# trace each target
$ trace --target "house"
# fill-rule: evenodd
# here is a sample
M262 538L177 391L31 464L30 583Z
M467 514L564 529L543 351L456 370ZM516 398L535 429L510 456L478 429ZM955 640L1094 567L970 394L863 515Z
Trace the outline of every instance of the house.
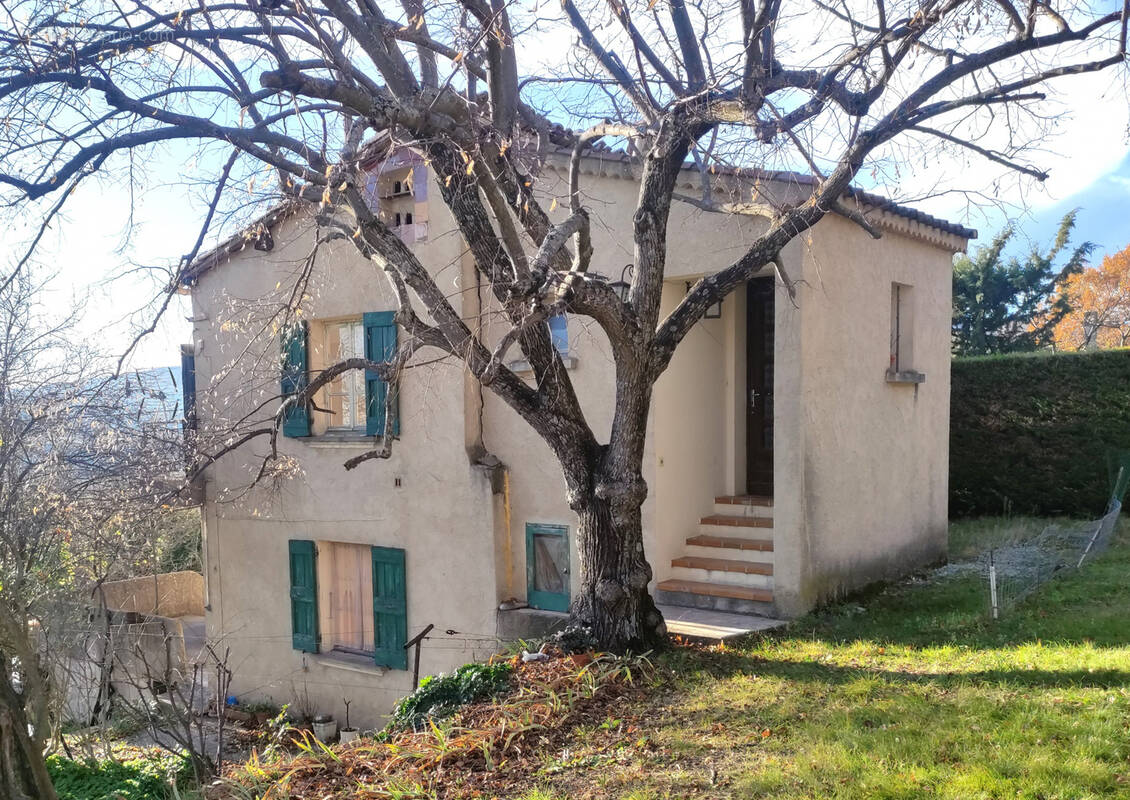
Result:
M847 198L883 236L877 240L847 218L831 214L784 250L781 266L796 292L793 298L772 266L716 307L687 337L655 391L644 469L650 492L643 511L646 545L660 602L740 613L792 617L850 589L941 560L946 554L951 262L974 232L862 192ZM353 721L370 726L414 685L406 640L434 625L421 649L421 674L436 673L486 655L542 617L566 610L577 566L574 525L555 460L538 435L455 362L424 357L402 377L392 458L345 470L343 462L370 449L383 425L383 382L347 374L322 392L312 413L290 416L277 446L291 468L247 489L270 445L260 438L209 466L202 486L208 636L232 648L233 694L296 702L305 710L341 714L343 697L352 700ZM298 211L279 209L247 236L232 239L194 265L185 281L192 300L195 413L203 437L263 408L273 413L280 393L339 357L383 351L397 341L393 297L379 269L359 258L350 242L331 241L314 252L314 225ZM383 216L419 254L464 318L487 338L500 326L426 164L407 150L371 167L368 190ZM767 223L759 216L709 213L690 203L674 204L663 308L672 309L693 281L731 262ZM629 273L631 219L638 187L631 163L621 155L601 150L583 158L582 189L592 204L595 269L614 281ZM550 326L595 431L608 428L612 410L611 357L598 329L581 318L556 318ZM714 176L716 194L755 191L779 204L803 199L812 183L799 174L735 172ZM297 279L304 288L302 331L282 338L269 315L287 301ZM566 197L567 158L550 154L537 185L546 196ZM701 191L700 174L688 168L681 194ZM535 609L499 611L515 598Z

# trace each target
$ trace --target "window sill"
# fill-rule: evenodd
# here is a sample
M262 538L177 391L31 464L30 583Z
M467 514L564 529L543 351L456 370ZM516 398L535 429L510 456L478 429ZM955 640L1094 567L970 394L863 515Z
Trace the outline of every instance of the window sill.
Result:
M335 431L309 437L306 441L313 447L318 448L370 448L374 446L380 437L370 436L360 432Z
M912 370L896 371L888 369L886 373L886 381L891 384L908 384L915 385L924 383L926 380L926 374Z
M312 656L313 662L323 667L377 676L384 676L388 671L385 667L377 666L373 661L373 657L336 651L324 652Z
M533 368L527 360L523 359L509 361L506 365L509 369L518 375L523 377L530 376L534 374ZM561 358L564 365L567 370L575 370L578 364L578 359L573 355L562 354Z

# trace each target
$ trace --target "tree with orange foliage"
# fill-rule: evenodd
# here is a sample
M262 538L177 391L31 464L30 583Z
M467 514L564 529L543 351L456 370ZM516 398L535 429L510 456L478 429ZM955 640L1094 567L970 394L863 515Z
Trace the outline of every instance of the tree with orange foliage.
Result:
M1130 346L1130 244L1121 251L1104 257L1099 267L1091 268L1067 277L1061 284L1057 293L1072 310L1055 325L1053 336L1055 348L1061 350L1104 349Z

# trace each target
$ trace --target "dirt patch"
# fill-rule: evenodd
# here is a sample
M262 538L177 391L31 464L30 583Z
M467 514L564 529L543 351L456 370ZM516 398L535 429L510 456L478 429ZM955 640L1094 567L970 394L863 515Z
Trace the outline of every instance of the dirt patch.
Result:
M645 661L600 656L587 663L560 654L546 662L525 662L513 658L510 690L500 698L467 706L451 720L430 723L423 731L397 733L383 738L359 740L345 745L325 746L305 736L294 741L299 753L266 763L253 756L248 764L231 769L226 777L229 785L211 788L208 800L235 800L248 787L261 794L269 788L271 797L328 800L386 798L394 791L408 797L462 798L512 796L519 786L530 786L549 764L570 763L569 749L579 728L585 728L585 758L600 758L601 748L614 748L634 723L624 718L651 666Z

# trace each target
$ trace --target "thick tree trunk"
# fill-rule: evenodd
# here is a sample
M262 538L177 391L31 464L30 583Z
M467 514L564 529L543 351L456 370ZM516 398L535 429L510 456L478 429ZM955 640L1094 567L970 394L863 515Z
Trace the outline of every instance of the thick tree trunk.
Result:
M23 712L0 702L0 797L16 800L57 800L57 795L50 779L41 749L28 733L27 722Z
M612 501L588 495L577 510L579 521L578 546L581 570L581 585L570 610L573 623L589 628L599 647L615 652L641 652L659 647L665 643L666 626L647 588L653 573L644 553L640 504L617 499L615 513Z

